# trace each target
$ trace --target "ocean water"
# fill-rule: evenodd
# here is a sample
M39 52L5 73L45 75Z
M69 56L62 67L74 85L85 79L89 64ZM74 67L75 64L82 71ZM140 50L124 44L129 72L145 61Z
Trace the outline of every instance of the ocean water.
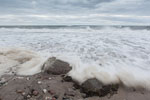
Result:
M90 78L96 78L101 81L105 84L116 83L122 83L127 86L136 87L141 87L145 88L150 89L150 26L1 26L0 29L0 75L11 73L15 73L23 75L32 75L41 71L41 67L44 62L48 58L54 56L60 59L68 62L74 68L69 74L75 80L81 83Z

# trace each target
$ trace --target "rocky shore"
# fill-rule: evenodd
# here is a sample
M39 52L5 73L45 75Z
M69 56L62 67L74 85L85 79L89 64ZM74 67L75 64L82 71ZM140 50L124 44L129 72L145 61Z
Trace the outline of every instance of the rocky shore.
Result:
M79 84L73 80L70 76L67 76L67 73L72 69L70 65L67 63L63 61L59 60L54 57L48 59L45 63L42 68L42 72L32 76L20 76L15 74L13 75L4 75L1 77L0 84L0 100L150 100L150 92L147 91L143 89L136 89L123 87L123 85L117 84L113 84L105 85L101 82L96 79L95 78L86 80L83 84Z

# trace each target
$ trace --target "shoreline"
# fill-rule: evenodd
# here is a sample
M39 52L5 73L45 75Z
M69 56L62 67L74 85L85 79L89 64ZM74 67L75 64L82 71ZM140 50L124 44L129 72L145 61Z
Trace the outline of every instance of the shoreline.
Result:
M48 58L48 60L42 64L40 68L41 72L37 74L29 76L28 72L27 70L25 76L16 74L18 73L6 74L2 75L0 81L0 100L12 100L12 98L15 100L149 100L150 98L150 92L146 90L141 88L139 89L132 88L128 88L124 86L120 83L116 84L108 83L110 84L105 84L101 81L95 78L90 78L80 84L80 83L75 81L72 76L68 76L70 71L74 70L73 69L69 63L56 58L57 57L50 57L52 58ZM24 58L20 60L24 63L28 62L28 60ZM28 64L23 68L29 67Z

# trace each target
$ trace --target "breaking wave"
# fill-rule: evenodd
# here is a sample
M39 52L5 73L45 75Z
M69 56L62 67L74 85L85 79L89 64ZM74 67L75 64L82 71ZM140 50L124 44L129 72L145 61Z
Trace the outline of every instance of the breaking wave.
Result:
M0 28L0 43L1 47L8 47L6 48L0 48L0 76L6 73L10 73L14 72L18 74L25 75L32 75L41 71L41 67L44 62L49 57L54 56L62 60L69 62L73 68L69 75L73 77L73 78L81 83L90 78L96 78L101 81L105 84L116 83L122 83L127 86L136 87L143 87L149 89L150 85L150 30L132 30L128 28L117 28L109 27L97 29L92 28L88 27L87 28L73 29L69 28L49 29L28 29L12 28L14 29L6 28ZM18 47L22 47L30 49L35 51L35 52L24 49L18 49ZM13 49L9 48L13 47Z

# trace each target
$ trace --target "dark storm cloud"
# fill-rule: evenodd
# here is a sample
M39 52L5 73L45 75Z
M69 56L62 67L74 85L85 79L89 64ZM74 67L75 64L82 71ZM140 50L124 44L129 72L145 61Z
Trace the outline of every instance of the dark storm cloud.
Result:
M0 24L150 24L150 15L149 11L150 7L150 0L0 0Z

